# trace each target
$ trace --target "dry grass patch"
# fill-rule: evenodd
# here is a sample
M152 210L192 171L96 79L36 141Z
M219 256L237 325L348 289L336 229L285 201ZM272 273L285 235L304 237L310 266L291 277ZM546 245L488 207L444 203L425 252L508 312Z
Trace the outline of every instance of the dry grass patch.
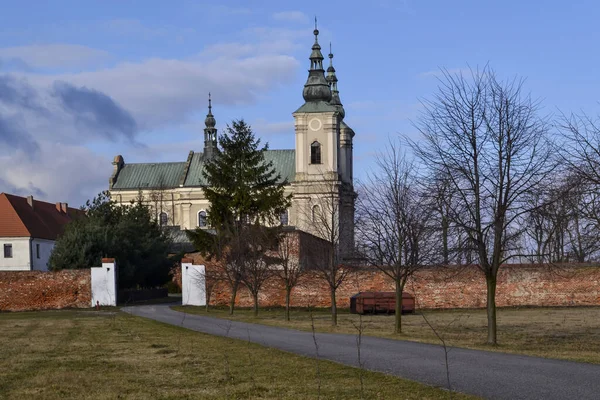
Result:
M50 311L30 313L0 314L0 398L15 399L31 398L48 399L186 399L306 399L319 397L315 372L315 360L237 340L206 335L117 312ZM365 399L437 399L450 398L449 392L378 373L365 372ZM321 399L339 399L360 398L359 369L321 360ZM469 398L455 393L452 398Z
M600 363L600 307L567 307L563 308L506 308L498 309L498 346L492 347L485 344L487 324L485 310L426 311L422 313L403 315L403 335L393 335L394 315L363 315L364 334L374 336L440 344L438 339L423 319L423 314L442 336L449 346L453 346L524 354L536 356L594 363ZM310 312L303 309L294 310L290 322L284 320L284 310L278 308L261 310L258 318L253 317L250 310L242 309L236 310L233 316L229 316L224 308L212 308L207 314L202 307L179 307L173 309L190 313L303 330L311 330ZM357 315L341 312L338 317L338 327L331 327L329 310L319 309L312 312L316 329L321 332L328 332L356 334Z

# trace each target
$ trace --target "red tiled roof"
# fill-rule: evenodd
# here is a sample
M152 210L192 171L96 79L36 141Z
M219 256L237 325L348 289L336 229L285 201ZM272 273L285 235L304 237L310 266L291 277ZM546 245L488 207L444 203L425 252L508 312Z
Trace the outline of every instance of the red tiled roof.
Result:
M42 239L55 240L63 231L65 225L73 219L84 215L83 211L72 208L68 208L68 214L58 210L56 204L49 203L33 199L33 208L29 204L27 198L4 193L0 193L0 237L29 237Z

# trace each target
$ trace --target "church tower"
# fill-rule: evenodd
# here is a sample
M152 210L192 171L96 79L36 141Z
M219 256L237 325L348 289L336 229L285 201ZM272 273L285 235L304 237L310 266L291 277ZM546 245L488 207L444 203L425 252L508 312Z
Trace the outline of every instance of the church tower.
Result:
M204 158L209 159L213 157L216 151L217 145L217 136L216 121L212 113L211 95L209 91L209 96L208 100L209 104L208 109L208 113L205 120L204 137Z
M354 247L354 200L356 196L352 184L352 138L354 134L343 121L345 114L339 95L336 75L332 63L333 55L330 51L330 65L326 79L323 64L323 57L318 39L319 32L315 21L314 42L310 56L310 67L307 80L303 90L304 104L294 112L296 144L296 176L292 186L294 191L292 218L297 227L331 242L335 242L339 263L351 257Z

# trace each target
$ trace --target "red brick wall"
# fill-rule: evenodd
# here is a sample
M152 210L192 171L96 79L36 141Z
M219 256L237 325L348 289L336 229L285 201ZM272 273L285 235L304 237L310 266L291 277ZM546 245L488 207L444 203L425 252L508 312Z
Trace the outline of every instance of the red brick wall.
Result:
M600 305L600 265L572 264L556 266L516 264L503 266L499 273L497 289L497 306L559 306ZM426 268L417 272L407 284L406 290L416 296L417 308L475 308L486 307L486 286L483 274L475 265L468 267ZM349 307L349 297L360 291L394 291L393 281L376 269L353 272L337 291L338 306ZM330 297L327 284L312 274L307 274L293 291L291 299L293 306L301 306L330 307ZM261 306L284 306L284 291L281 284L275 277L265 284L260 296ZM229 290L226 284L217 284L211 297L211 304L226 305L229 299ZM252 299L247 289L241 287L236 300L239 306L248 307L252 305ZM203 264L202 257L197 254L191 254L195 264Z
M91 274L89 269L83 270L66 270L55 272L24 271L20 272L0 272L0 311L21 311L72 308L89 308L91 303Z

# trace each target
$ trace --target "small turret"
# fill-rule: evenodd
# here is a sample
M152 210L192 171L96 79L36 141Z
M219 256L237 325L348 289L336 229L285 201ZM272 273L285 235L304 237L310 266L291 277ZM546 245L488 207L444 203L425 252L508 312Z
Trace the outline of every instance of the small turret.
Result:
M335 69L332 61L334 57L331 48L331 42L330 45L330 51L328 56L330 61L330 64L327 70L327 81L330 86L332 95L331 99L328 103L336 107L342 119L343 119L345 115L345 111L342 105L339 95L338 87L337 85L338 81Z
M211 95L209 91L209 100L208 113L205 120L204 137L204 158L209 159L213 157L216 152L217 144L217 136L216 121L212 113Z

